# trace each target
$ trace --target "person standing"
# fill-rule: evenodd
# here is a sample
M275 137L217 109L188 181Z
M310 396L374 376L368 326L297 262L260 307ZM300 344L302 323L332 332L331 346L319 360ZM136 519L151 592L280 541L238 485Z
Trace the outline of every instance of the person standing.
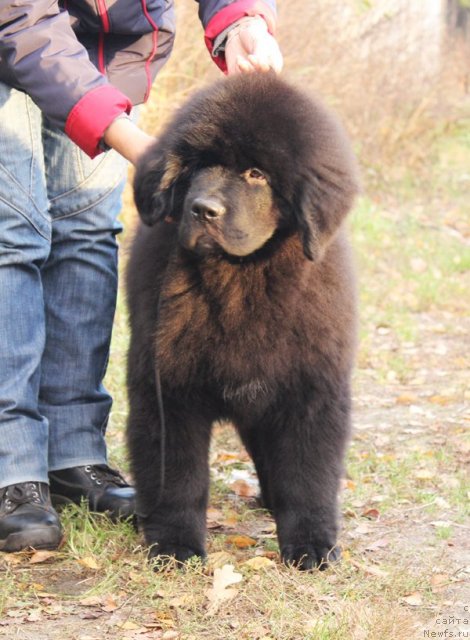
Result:
M136 164L154 140L134 123L133 107L147 100L153 80L172 52L175 28L174 9L172 0L18 0L0 3L0 551L13 552L27 548L56 549L64 536L55 506L86 499L92 511L108 512L112 518L132 517L135 507L135 493L121 475L107 464L105 433L112 400L103 385L117 294L117 235L121 229L118 218L128 162ZM276 20L274 0L199 0L199 15L205 31L205 43L216 64L227 74L282 69L282 56L273 34Z

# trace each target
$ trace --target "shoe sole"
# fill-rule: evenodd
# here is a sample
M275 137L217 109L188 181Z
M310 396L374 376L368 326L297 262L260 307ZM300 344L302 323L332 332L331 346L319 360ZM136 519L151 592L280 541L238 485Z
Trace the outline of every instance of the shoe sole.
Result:
M63 535L59 527L49 526L50 527L33 529L21 532L12 533L5 539L0 541L0 551L7 552L17 552L29 549L42 550L54 550L58 549L63 541Z

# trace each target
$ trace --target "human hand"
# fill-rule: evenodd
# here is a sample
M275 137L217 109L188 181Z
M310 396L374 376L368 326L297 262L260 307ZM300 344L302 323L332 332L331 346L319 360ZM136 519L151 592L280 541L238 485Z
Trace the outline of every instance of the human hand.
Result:
M154 137L147 134L141 129L128 117L118 117L109 125L104 134L103 139L106 145L114 149L135 166L141 157L155 141Z
M278 73L282 70L283 58L279 47L275 39L268 31L266 22L261 17L250 17L242 20L228 33L227 41L225 47L225 52L228 74L241 73L247 73L255 71L268 71L272 69Z

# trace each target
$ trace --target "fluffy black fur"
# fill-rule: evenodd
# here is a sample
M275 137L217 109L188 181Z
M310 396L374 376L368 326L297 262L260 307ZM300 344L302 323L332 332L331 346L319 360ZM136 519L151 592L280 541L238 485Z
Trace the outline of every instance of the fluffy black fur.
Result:
M132 246L127 278L132 335L128 368L130 407L128 435L132 469L136 483L141 520L151 556L174 556L180 561L205 554L206 514L209 480L208 453L212 422L226 418L235 425L256 466L265 506L275 515L282 559L307 570L337 557L337 497L350 421L350 379L355 347L356 320L354 276L343 222L357 191L356 165L347 137L332 114L316 100L269 73L225 79L194 96L177 114L139 166L135 178L135 198L142 222ZM162 440L155 382L156 365L160 375L166 423L166 441ZM165 468L160 467L164 448Z

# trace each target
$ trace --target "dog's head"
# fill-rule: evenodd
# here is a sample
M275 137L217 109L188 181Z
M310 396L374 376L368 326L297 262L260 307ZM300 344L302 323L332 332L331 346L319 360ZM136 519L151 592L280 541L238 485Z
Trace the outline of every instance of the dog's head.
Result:
M356 163L346 135L332 114L320 103L271 74L253 74L225 79L198 93L183 107L139 164L134 184L136 204L143 221L150 225L163 219L179 224L179 238L182 246L199 254L221 252L235 256L246 256L254 253L280 232L299 232L305 256L311 260L318 260L352 205L358 186Z

